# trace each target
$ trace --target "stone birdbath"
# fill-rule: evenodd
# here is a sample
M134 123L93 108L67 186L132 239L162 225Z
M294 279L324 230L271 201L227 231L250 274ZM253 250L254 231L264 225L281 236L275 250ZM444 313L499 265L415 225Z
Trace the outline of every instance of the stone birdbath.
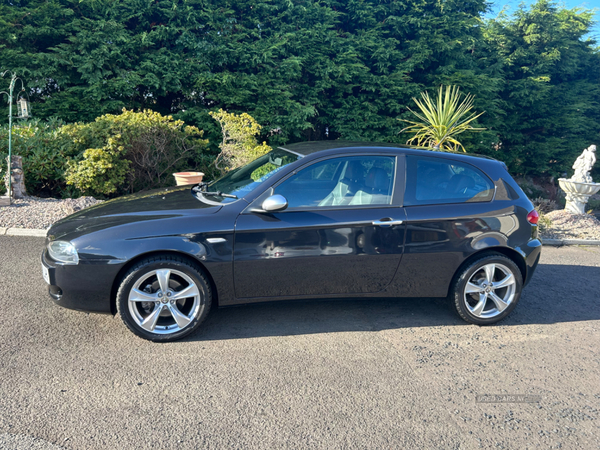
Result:
M559 178L559 185L566 194L566 203L565 210L573 214L585 214L585 207L590 197L600 190L600 183L593 182L590 172L596 161L596 146L592 144L589 148L585 149L575 162L573 166L575 172L571 179Z

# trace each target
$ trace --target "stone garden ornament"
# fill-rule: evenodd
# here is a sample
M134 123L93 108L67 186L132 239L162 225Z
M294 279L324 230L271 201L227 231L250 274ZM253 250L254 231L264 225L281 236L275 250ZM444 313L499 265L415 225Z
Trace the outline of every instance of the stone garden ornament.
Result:
M596 146L592 144L589 148L585 149L575 162L573 166L575 172L573 176L570 180L575 181L587 183L593 183L592 177L590 176L590 172L592 168L596 161Z
M600 190L600 183L594 183L590 174L592 168L596 161L596 146L592 145L584 150L574 163L573 168L575 171L574 175L569 179L560 178L558 183L566 194L566 203L565 210L573 214L585 214L585 207L590 197Z

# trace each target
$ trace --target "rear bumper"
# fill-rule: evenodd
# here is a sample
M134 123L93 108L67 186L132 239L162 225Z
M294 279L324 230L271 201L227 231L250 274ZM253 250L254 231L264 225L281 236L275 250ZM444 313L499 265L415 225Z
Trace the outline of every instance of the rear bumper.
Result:
M90 264L82 263L75 265L67 265L59 264L50 259L46 250L42 254L41 263L48 271L49 295L57 305L67 308L81 311L111 314L111 298L113 282L123 264Z
M541 240L537 239L531 239L524 248L521 248L525 256L526 271L526 275L523 281L523 286L526 286L530 281L536 269L539 262L541 256L542 244Z

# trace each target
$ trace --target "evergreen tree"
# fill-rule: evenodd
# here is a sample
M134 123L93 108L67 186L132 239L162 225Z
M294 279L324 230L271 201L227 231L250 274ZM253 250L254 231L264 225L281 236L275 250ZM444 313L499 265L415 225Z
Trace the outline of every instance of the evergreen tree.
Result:
M231 113L249 113L263 126L260 139L275 144L293 141L342 138L405 143L409 136L400 133L403 119L411 119L412 98L427 90L433 96L441 85L455 85L474 96L474 110L486 112L473 125L487 130L464 138L463 143L469 152L486 153L506 161L515 174L556 174L565 170L584 147L600 140L600 53L593 40L584 38L592 23L591 11L562 9L547 0L540 0L531 7L522 6L514 15L483 21L487 0L88 0L14 0L0 3L0 68L16 71L26 79L35 117L89 122L106 113L117 113L122 109L150 109L172 115L204 130L215 149L221 139L219 127L208 114L221 108ZM0 78L0 90L7 81Z
M494 156L507 162L513 173L536 175L558 175L570 168L577 155L590 144L600 141L600 54L592 39L585 40L583 36L589 32L592 21L592 13L587 11L560 9L547 0L540 0L529 9L522 5L513 17L501 16L499 20L490 21L486 30L486 38L489 47L495 54L496 63L502 67L504 82L498 94L504 114L493 126L497 134L496 151L492 152Z

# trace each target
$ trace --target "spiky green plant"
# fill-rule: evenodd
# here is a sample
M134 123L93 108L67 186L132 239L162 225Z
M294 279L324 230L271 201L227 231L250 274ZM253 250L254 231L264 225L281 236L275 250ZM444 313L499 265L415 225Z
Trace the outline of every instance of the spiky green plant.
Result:
M415 132L414 136L408 140L407 144L415 143L420 146L429 147L435 150L445 150L456 151L460 148L465 153L464 146L457 140L456 136L466 131L481 131L485 128L474 128L469 124L484 113L470 113L473 107L473 95L467 94L463 99L458 86L446 86L445 93L441 85L435 102L427 92L420 93L423 101L413 98L421 112L416 112L408 108L421 122L399 119L411 125L401 131Z

